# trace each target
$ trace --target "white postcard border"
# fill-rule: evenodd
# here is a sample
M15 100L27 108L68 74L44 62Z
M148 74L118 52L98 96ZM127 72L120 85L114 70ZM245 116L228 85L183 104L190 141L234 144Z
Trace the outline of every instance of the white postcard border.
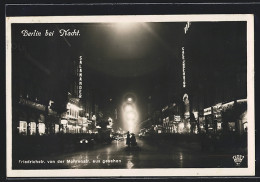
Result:
M226 14L216 15L210 14L208 15L141 15L107 16L59 16L25 17L7 17L6 20L6 120L6 136L7 148L6 146L7 177L106 177L110 176L114 177L129 176L255 176L255 122L254 83L254 16L251 14ZM238 21L247 21L247 91L248 95L247 99L248 109L248 168L183 168L135 169L83 169L35 170L13 170L12 167L12 93L11 75L12 71L11 66L12 65L11 44L11 24L14 23L99 23L132 22L199 22Z

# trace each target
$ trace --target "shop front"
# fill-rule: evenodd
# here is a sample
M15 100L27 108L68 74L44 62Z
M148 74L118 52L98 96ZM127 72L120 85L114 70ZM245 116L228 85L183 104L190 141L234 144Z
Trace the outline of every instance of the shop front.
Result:
M16 130L12 130L17 134L30 136L31 135L43 135L46 133L45 128L45 115L44 117L45 110L45 106L41 104L27 100L27 99L20 98L18 105L14 106L13 109L13 127Z

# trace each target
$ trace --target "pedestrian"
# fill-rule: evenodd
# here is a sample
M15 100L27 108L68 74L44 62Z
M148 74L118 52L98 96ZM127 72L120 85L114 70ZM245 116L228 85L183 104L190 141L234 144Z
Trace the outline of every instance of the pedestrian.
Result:
M127 135L126 144L129 148L130 144L130 135L128 130Z
M135 134L132 134L131 137L131 146L136 146L137 145L136 141Z

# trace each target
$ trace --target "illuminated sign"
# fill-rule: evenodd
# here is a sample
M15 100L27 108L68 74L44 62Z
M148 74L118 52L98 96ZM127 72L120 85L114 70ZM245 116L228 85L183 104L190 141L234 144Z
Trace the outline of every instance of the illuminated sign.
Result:
M215 114L219 114L221 112L222 108L222 103L218 103L220 104L215 104L217 105L213 106L213 113Z
M193 112L195 119L198 119L198 112Z
M60 122L60 123L64 125L68 123L69 122L65 119L61 119Z
M212 110L210 106L209 108L205 108L204 111L204 112L205 117L206 115L210 115L212 112Z
M44 111L45 111L45 107L46 108L44 105L34 102L32 102L32 101L21 98L20 97L19 104L26 105L39 110Z
M169 117L167 117L166 120L167 124L169 121Z
M189 112L185 112L184 114L184 118L187 119L190 117L190 113Z
M166 106L162 109L162 113L163 112L168 109L168 106Z
M92 117L92 120L96 120L96 116L94 114Z
M191 23L189 22L187 22L184 28L184 33L186 34L189 29L191 25Z
M183 84L183 88L187 87L186 86L186 79L185 74L186 76L185 65L185 49L186 48L182 47L182 70Z
M189 99L188 94L185 93L183 97L183 102L187 102Z
M241 99L236 101L239 103L247 102L247 99Z
M222 105L222 109L225 110L229 108L233 107L234 103L234 101L231 101L231 102L223 104Z
M178 115L174 115L174 121L179 122L177 121L181 121L181 117Z
M82 56L79 56L79 60L78 71L78 76L79 80L78 85L78 98L81 99L82 97L82 76L83 78L82 73Z

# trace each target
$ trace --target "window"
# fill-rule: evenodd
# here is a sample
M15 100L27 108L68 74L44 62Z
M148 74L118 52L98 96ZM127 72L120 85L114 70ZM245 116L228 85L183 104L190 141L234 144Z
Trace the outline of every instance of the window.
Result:
M78 118L79 113L76 111L76 116L74 117Z
M30 122L30 135L35 135L36 133L36 123L34 122Z
M39 135L41 135L45 134L45 124L43 123L39 123Z
M27 135L27 122L25 121L20 121L19 126L19 133L23 135Z
M55 133L59 133L59 125L57 124L55 124Z

